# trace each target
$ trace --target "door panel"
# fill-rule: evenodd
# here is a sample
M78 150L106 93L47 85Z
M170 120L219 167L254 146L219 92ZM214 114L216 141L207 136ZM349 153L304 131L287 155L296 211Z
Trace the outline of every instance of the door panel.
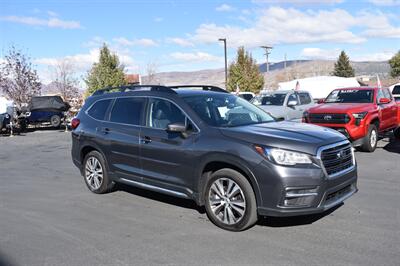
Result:
M143 176L149 180L155 182L160 182L187 187L192 187L193 160L193 149L195 134L190 132L191 128L189 121L181 110L173 103L164 99L152 98L148 101L146 116L146 127L143 127L140 134L141 140L141 164L143 172ZM185 123L189 131L185 138L181 133L171 132L166 131L169 123Z

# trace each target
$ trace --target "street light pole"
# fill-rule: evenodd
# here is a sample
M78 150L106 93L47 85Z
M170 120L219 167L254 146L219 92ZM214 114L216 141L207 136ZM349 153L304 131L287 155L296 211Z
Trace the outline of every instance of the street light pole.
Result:
M227 53L226 38L221 38L217 40L225 42L224 43L224 49L225 65L225 88L227 88Z

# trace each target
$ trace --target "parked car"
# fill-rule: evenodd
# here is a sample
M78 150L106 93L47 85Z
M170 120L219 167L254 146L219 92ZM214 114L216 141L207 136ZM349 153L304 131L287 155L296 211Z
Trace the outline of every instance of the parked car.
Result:
M105 193L111 190L115 183L122 183L195 201L199 206L204 206L211 221L221 228L234 231L244 230L256 223L258 215L275 216L292 216L319 213L338 205L357 191L357 167L351 144L343 135L334 130L301 123L287 122L276 122L272 116L246 101L219 88L196 90L155 86L118 87L119 92L110 92L115 89L98 91L88 98L76 118L72 119L72 158L75 165L79 168L89 190L95 193Z
M398 83L393 85L389 88L392 94L395 99L396 102L399 102L400 100L400 83Z
M315 105L312 97L309 92L305 91L297 91L289 90L287 91L278 91L260 95L255 97L251 102L271 114L275 117L280 119L289 120L301 120L304 111L311 107Z
M354 146L359 146L363 151L372 152L376 149L379 135L377 134L394 130L397 137L399 132L395 130L399 127L400 116L398 111L400 104L395 102L390 92L387 88L366 87L358 87L356 88L347 88L334 90L321 104L314 107L305 112L303 118L304 122L332 128L337 130L345 135L352 142Z
M70 107L68 103L64 102L60 96L37 96L32 98L27 109L21 116L25 121L26 125L33 124L50 123L53 128L59 128L61 124L64 117L64 112L68 111Z

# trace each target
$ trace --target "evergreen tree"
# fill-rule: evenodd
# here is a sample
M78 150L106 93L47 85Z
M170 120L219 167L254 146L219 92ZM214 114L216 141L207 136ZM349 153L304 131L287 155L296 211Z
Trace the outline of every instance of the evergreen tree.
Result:
M398 51L389 61L389 62L391 69L391 76L394 77L400 77L400 51Z
M334 76L343 77L354 77L354 70L350 64L349 58L343 50L340 54L338 59L334 66L334 70L333 74Z
M86 95L89 95L96 91L96 90L108 87L114 87L124 85L126 84L124 70L124 66L120 64L118 56L116 54L112 54L106 44L104 44L100 51L99 61L98 63L94 63L85 80L87 87Z
M257 93L263 88L264 82L264 77L260 72L255 60L252 57L243 47L239 47L237 52L237 56L236 61L232 62L229 67L229 72L227 88L231 91L235 91L238 86L241 91L248 91L252 92Z
M40 95L41 91L41 83L38 76L37 72L33 68L30 58L19 50L12 46L9 50L5 57L4 63L1 64L0 73L0 88L4 93L7 96L15 102L19 106L24 103L29 103L31 97L36 95Z

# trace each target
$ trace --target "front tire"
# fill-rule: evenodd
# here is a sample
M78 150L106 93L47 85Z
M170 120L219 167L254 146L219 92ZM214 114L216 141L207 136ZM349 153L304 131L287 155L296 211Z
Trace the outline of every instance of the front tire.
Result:
M370 124L372 125L369 125L368 133L361 147L361 150L367 152L374 152L377 146L378 138L378 130L376 125L374 124Z
M109 192L113 188L114 184L109 177L104 158L100 152L96 151L92 151L85 156L83 167L84 165L83 173L85 182L88 188L94 193L99 194L103 194Z
M399 127L395 129L393 133L394 133L395 138L400 139L400 127Z
M205 206L208 217L217 226L226 230L235 231L241 231L250 227L256 223L257 219L257 209L255 195L253 190L248 180L240 173L231 169L225 168L212 173L207 183L205 191Z

